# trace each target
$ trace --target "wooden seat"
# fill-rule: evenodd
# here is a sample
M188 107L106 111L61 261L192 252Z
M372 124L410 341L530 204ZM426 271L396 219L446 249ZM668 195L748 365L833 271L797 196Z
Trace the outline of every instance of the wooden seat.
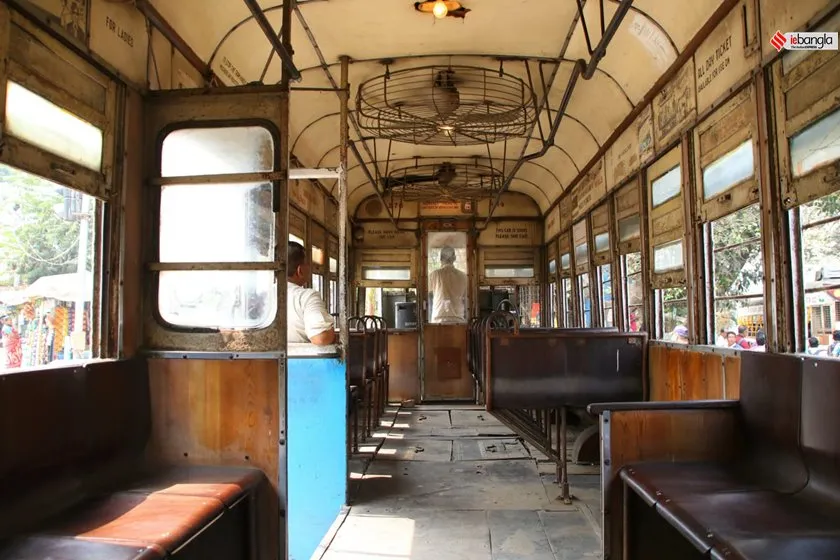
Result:
M256 494L269 483L260 469L216 466L167 466L148 463L143 459L151 428L148 374L144 359L94 362L83 366L17 372L0 376L0 489L4 498L0 503L0 560L21 560L77 558L111 560L158 558L256 558Z
M673 433L673 441L646 462L633 461L618 468L625 495L622 543L611 542L609 549L624 548L624 559L685 557L734 559L792 558L827 559L840 558L840 438L835 426L840 425L840 363L827 359L745 352L741 359L740 401L705 403L700 410L690 402L598 405L591 409L603 413L608 411L609 431L623 432L621 412L649 417L645 424L680 426L683 417L693 413L695 426L706 425L713 433L702 435L689 432ZM648 537L658 531L673 535L652 546ZM713 415L724 420L731 430L717 430ZM692 546L680 550L680 539Z

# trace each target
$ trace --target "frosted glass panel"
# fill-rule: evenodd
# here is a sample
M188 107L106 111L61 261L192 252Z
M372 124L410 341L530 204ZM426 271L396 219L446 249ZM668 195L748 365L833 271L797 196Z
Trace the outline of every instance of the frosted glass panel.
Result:
M677 241L658 246L654 248L654 272L662 272L670 270L679 269L683 267L683 246L682 241Z
M312 263L323 265L324 263L324 253L322 249L316 246L312 246Z
M640 217L638 214L619 220L618 227L619 241L622 242L640 237Z
M556 272L556 264L557 264L555 259L553 259L549 261L548 270L549 268L549 274L555 274Z
M485 267L485 278L534 278L534 271L533 267Z
M561 268L562 270L566 270L570 269L570 253L566 253L561 256Z
M609 250L609 233L602 233L594 236L594 240L595 250L596 253L604 252Z
M799 133L790 139L790 152L792 173L794 177L799 177L821 166L834 161L840 158L840 110L836 110Z
M262 127L226 127L222 128L188 128L176 130L168 134L162 143L161 164L161 173L162 177L243 173L269 171L274 170L274 143L270 132Z
M679 195L681 188L681 168L677 166L662 176L652 182L652 204L654 208Z
M754 175L754 159L752 140L747 140L734 150L719 158L703 170L703 179L704 199L708 200L724 192L731 187Z
M16 83L9 81L7 85L5 128L7 133L37 147L94 171L101 171L103 144L103 132L95 126Z
M362 275L365 280L381 280L385 281L410 280L410 268L395 267L363 266L362 269Z
M585 243L575 247L575 253L576 265L587 260L588 258L588 245Z

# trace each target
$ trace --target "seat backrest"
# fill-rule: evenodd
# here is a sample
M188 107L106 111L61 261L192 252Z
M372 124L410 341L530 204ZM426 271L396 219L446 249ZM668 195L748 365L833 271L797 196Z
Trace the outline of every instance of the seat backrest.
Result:
M350 385L363 386L365 378L365 363L366 359L365 350L365 335L364 331L351 331L349 334L349 346L347 355L348 371Z
M803 368L801 410L802 421L801 432L801 446L809 473L808 490L834 503L840 503L840 360L828 358L819 358L805 357L802 362Z
M15 372L0 375L0 497L0 538L18 531L37 521L62 510L104 487L111 481L128 475L127 468L141 468L143 452L151 430L148 370L144 359L94 362L84 365Z
M800 429L802 390L802 358L794 355L743 351L741 355L740 406L745 438L745 466L751 477L758 478L766 487L785 493L792 493L801 490L807 482L808 474L800 447Z

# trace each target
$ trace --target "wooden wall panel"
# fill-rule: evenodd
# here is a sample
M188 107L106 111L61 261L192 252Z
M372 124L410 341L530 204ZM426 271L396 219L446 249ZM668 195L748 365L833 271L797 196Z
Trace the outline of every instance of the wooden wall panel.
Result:
M123 158L124 176L121 205L118 210L123 225L124 245L122 249L123 260L122 283L122 346L119 357L133 358L142 344L142 288L144 281L144 232L143 218L151 215L149 211L144 212L143 178L144 174L141 150L125 150L119 154ZM143 100L139 94L127 88L126 93L125 141L127 146L136 146L141 144L143 136ZM118 317L112 317L115 326ZM115 239L119 238L118 231Z
M682 400L737 399L739 394L740 372L740 356L728 356L694 347L683 348L663 345L650 344L648 348L648 356L650 388L650 400Z
M474 398L474 381L468 369L466 359L467 325L429 325L425 327L424 338L424 369L423 400L448 399L463 399L470 400Z
M412 399L419 402L420 394L419 371L419 349L418 344L419 332L411 332L389 333L388 340L388 357L390 365L388 398L392 401L401 401Z

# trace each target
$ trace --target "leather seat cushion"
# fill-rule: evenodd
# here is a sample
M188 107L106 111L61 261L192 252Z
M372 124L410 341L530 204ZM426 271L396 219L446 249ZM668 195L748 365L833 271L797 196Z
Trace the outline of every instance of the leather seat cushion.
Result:
M0 544L0 560L154 560L163 560L166 556L165 552L155 545L146 546L142 545L94 542L65 537L32 535L18 538L4 545Z
M130 487L127 492L151 494L166 494L218 499L226 505L231 506L265 479L263 472L258 469L248 468L208 466L186 466L184 467L174 467L142 479Z
M792 538L780 538L771 536L766 538L742 539L737 542L737 551L727 548L712 551L711 558L715 560L751 560L755 559L768 560L788 560L792 559L829 560L840 558L840 536L812 536Z
M106 498L86 503L69 511L57 519L44 530L43 534L66 536L84 540L111 542L145 546L156 545L171 553L223 512L225 508L219 499L169 494L116 493Z

